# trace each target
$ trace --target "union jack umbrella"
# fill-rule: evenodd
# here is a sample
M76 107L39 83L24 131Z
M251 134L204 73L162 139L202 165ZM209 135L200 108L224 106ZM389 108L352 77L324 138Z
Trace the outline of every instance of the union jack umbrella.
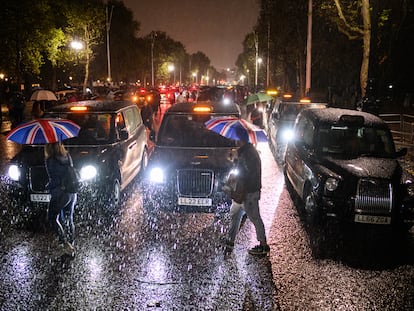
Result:
M81 127L71 120L54 118L44 118L42 119L37 119L23 123L14 128L7 134L6 139L20 144L40 145L49 143L53 143L77 136Z
M267 142L267 138L266 133L262 129L255 125L243 119L238 118L234 117L216 117L209 120L205 123L206 128L215 132L227 138L234 140L240 140L256 144L259 142Z

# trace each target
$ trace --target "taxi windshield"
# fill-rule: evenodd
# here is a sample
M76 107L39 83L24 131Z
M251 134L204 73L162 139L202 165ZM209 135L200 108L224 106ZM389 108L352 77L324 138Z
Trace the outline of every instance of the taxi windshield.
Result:
M190 114L182 115L176 115L169 115L164 117L163 124L160 129L157 142L160 146L183 147L235 147L235 142L207 129L203 123L213 117L209 114L195 115Z
M114 141L115 134L115 130L113 124L113 118L111 114L107 113L61 113L57 114L50 115L50 117L56 117L61 118L68 119L78 124L81 128L77 137L72 138L65 141L65 144L72 145L97 145L110 143Z
M395 148L390 132L381 128L358 126L349 126L345 125L341 126L331 125L327 126L321 127L317 136L319 141L317 150L321 153L339 157L350 158L361 156L390 157L395 153Z

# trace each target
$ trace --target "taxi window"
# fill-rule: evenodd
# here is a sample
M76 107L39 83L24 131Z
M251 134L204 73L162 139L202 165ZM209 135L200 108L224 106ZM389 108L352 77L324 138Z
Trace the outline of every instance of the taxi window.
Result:
M301 118L303 119L300 119L296 127L295 139L295 143L298 147L301 146L306 148L310 148L313 147L314 143L314 136L315 128L312 122L305 118Z
M319 131L319 151L326 154L334 155L338 157L356 157L360 155L368 156L369 155L389 157L395 152L395 147L390 133L382 129L372 127L356 126L340 126L333 125L321 127Z
M129 109L128 109L124 112L125 124L128 131L130 133L134 132L142 122L138 109L131 108Z

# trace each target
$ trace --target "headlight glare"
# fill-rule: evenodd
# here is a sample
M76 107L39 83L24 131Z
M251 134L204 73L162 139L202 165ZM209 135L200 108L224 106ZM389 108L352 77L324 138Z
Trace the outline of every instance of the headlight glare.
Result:
M8 175L12 180L17 181L20 179L21 172L20 171L19 167L17 165L13 164L12 166L11 164L8 170Z
M153 168L150 172L150 178L151 182L158 183L163 183L165 180L165 178L163 170L160 168Z
M282 134L282 138L284 142L288 142L292 140L294 136L294 133L292 129L285 129Z
M325 183L325 189L329 191L333 191L337 189L339 182L337 179L333 178L328 178Z
M91 165L87 165L82 167L79 173L82 181L90 180L96 177L97 173L97 168Z

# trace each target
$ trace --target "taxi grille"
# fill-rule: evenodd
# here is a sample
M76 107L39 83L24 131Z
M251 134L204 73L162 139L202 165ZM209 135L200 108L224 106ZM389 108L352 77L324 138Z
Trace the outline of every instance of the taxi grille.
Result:
M210 196L213 190L214 172L210 170L192 169L183 169L177 171L177 179L178 191L179 195L189 196L196 197L203 197Z
M36 166L34 167L30 167L29 170L29 182L30 190L34 192L44 192L45 190L46 185L48 182L48 177L46 169L44 166Z
M387 180L371 179L361 179L358 183L356 196L355 201L355 211L360 213L381 214L387 214L391 212L392 208L393 195L392 186Z

